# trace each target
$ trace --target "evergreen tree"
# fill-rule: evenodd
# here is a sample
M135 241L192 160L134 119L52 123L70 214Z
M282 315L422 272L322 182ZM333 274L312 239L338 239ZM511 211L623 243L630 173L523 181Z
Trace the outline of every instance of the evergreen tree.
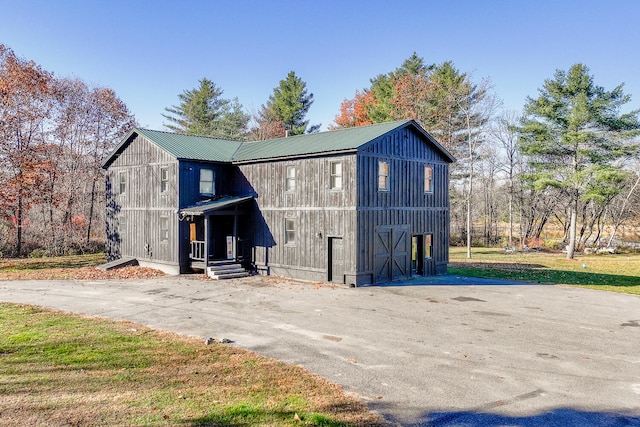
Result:
M620 108L630 101L630 96L623 94L623 83L610 92L595 84L588 68L582 64L574 64L567 72L557 69L553 79L546 79L537 99L527 98L522 124L520 144L523 152L529 156L534 172L530 178L535 189L554 187L563 190L569 203L569 244L567 250L567 258L573 258L576 245L577 211L580 202L608 198L618 187L625 173L616 167L616 161L638 148L628 145L628 140L639 133L640 125L638 118L640 109L621 115Z
M450 60L435 67L431 76L431 90L427 97L428 113L422 118L421 122L425 128L430 130L438 140L442 144L457 157L463 157L460 152L460 146L464 150L466 122L461 100L466 99L466 95L473 95L478 88L470 82L467 74L459 71ZM477 117L473 121L480 121Z
M419 119L415 116L419 106L419 93L425 91L428 84L429 75L436 65L425 65L424 59L414 52L411 56L404 61L400 67L387 74L380 74L371 80L371 85L367 92L373 97L374 101L366 106L367 115L369 120L374 123L379 123L404 118Z
M251 117L242 111L242 107L236 98L230 100L222 98L223 90L215 85L215 83L203 77L198 88L187 90L178 95L180 105L164 108L169 114L162 114L170 123L164 126L175 132L187 134L210 136L224 138L239 139L246 135L248 121Z
M276 122L281 121L290 135L296 135L315 132L319 129L320 125L314 125L308 128L309 120L305 120L307 112L313 103L313 94L307 92L306 83L296 76L295 71L290 71L285 79L280 81L278 87L274 88L273 93L269 98L267 103L262 110L263 114L267 121L272 122Z

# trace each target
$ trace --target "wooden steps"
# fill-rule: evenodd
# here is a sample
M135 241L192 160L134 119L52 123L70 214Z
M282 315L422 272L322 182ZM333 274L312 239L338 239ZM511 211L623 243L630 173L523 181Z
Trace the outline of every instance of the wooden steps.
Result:
M236 278L245 277L250 276L246 269L243 268L241 264L233 261L222 261L211 261L208 266L206 270L206 274L211 278L215 280L229 279Z

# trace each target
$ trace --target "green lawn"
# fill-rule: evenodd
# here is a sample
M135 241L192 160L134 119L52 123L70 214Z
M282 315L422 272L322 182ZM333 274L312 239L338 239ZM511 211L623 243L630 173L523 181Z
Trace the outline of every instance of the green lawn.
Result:
M203 341L157 332L133 323L98 320L27 306L0 303L0 426L46 425L50 426L89 425L112 426L235 426L272 425L365 426L382 425L381 420L336 386L299 368L223 344L205 345Z
M106 255L103 253L55 257L33 258L0 258L0 272L16 272L49 269L72 268L94 267L106 262Z
M567 260L564 254L558 253L536 252L505 254L503 249L495 248L472 248L472 259L466 259L466 248L450 248L450 262L448 270L449 274L477 277L494 278L580 286L596 289L640 295L640 254L594 255L578 255L572 260Z

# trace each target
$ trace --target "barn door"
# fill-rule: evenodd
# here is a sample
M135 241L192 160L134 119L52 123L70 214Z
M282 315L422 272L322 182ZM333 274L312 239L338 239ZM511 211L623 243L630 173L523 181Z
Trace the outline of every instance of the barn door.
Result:
M392 258L392 280L407 278L409 275L408 266L409 268L409 251L407 245L407 228L394 227L392 230L392 241L393 243L391 260Z
M409 240L406 226L393 226L391 227L381 227L376 229L375 244L375 265L374 278L375 282L384 282L409 277Z
M374 250L375 248L374 279L375 282L385 282L391 280L391 248L392 250L391 241L391 228L379 228L376 231Z
M331 237L329 240L329 274L328 280L331 282L340 283L344 283L344 262L343 239L340 237Z

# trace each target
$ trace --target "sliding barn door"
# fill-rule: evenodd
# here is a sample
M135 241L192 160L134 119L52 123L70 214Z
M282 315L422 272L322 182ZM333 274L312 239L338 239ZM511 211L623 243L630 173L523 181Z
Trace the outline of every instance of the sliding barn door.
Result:
M375 282L380 283L407 278L410 276L409 272L410 262L410 242L407 226L392 226L388 227L380 227L376 229L375 234L374 250L375 256L374 269L374 278Z

